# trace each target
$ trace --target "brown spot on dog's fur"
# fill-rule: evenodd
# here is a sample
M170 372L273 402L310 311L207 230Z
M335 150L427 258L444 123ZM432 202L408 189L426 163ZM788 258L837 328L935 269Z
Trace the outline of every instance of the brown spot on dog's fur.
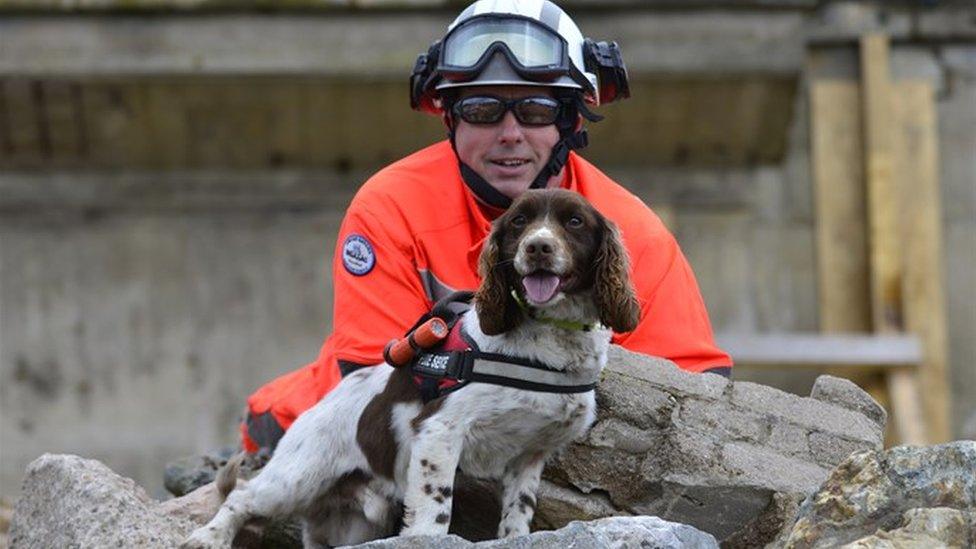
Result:
M451 496L452 494L452 488L448 486L443 486L438 488L438 490L442 496L446 498Z
M425 484L423 489L425 494L430 495L433 491L433 487L429 484Z
M356 440L374 473L393 480L395 460L398 449L392 429L392 407L398 403L422 401L419 390L415 385L408 369L399 367L391 374L384 391L375 396L365 408L358 422Z
M435 399L425 404L422 410L415 418L411 420L411 426L415 433L418 433L424 421L438 412L441 408L446 397L442 396Z
M370 481L372 477L360 469L355 469L344 474L337 479L328 493L330 498L346 500L354 500L361 489Z
M448 522L450 518L448 514L444 513L439 513L435 519L436 523L443 524Z

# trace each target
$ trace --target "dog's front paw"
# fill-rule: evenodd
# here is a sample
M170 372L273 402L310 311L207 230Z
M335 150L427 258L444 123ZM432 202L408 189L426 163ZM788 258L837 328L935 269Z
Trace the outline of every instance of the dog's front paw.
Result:
M446 525L442 527L439 525L414 525L406 527L400 532L400 536L408 537L425 536L436 536L445 535L449 532Z
M527 535L531 532L528 524L524 523L517 525L511 525L503 523L499 525L498 536L499 539L509 538Z
M232 544L232 540L223 535L215 528L211 526L204 526L196 530L180 545L180 549L230 549Z

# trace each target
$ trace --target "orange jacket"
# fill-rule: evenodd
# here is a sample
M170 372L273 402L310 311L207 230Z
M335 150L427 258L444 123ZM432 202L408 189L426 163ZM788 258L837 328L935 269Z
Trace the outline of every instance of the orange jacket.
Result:
M477 288L477 260L493 218L499 215L477 201L462 180L455 154L446 140L419 151L383 169L368 180L354 197L339 231L336 253L333 263L334 297L333 333L328 337L315 361L260 388L247 400L252 416L269 412L286 430L300 413L316 403L341 380L339 361L371 366L382 361L382 349L390 339L401 336L437 299L454 290ZM669 358L684 369L695 372L733 365L730 356L716 347L707 314L694 275L674 238L648 206L575 153L571 152L562 186L583 194L600 212L618 224L631 258L633 279L642 309L641 322L633 333L615 334L612 341L636 352Z

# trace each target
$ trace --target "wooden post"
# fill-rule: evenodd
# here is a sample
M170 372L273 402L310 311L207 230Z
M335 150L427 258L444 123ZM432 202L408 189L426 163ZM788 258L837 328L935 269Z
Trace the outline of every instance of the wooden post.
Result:
M867 190L870 263L870 282L872 325L876 333L895 333L903 330L902 294L903 260L899 217L902 211L901 195L893 173L893 132L897 127L894 117L889 70L889 48L887 36L880 34L868 34L861 39L860 50L861 72L861 92L865 177ZM892 417L901 443L922 444L927 442L925 419L917 386L917 371L896 371L887 376L889 393L893 409Z
M887 36L872 33L861 39L861 95L864 159L864 173L867 191L868 237L870 256L870 282L872 323L874 331L882 333L902 331L903 327L901 304L901 245L899 241L899 197L892 171L892 131L896 126L892 117L888 63L889 55Z
M892 99L893 116L899 125L892 134L894 157L893 167L899 194L903 199L899 215L900 239L903 252L903 315L907 331L917 335L921 341L923 358L919 370L918 382L925 416L929 442L945 442L951 439L950 410L951 392L948 385L948 365L947 320L944 285L942 215L938 170L937 134L934 91L931 83L924 81L904 81L897 83Z
M869 272L869 257L865 213L867 208L861 135L860 88L856 82L841 80L816 80L811 83L811 154L816 212L816 236L817 272L820 331L826 334L851 333L870 333L872 329ZM886 376L874 369L847 369L827 368L827 372L833 375L849 378L863 388L884 407L890 408Z

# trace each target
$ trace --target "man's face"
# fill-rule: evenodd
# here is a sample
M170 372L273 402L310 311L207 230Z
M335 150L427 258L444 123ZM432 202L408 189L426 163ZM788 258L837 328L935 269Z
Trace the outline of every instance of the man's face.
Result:
M554 124L543 126L526 126L518 122L511 110L496 124L472 124L458 119L455 131L455 144L459 158L502 194L514 199L526 191L549 159L552 149L559 139L559 132ZM536 96L553 96L547 88L526 86L482 86L462 89L459 99L477 95L490 95L508 100Z

